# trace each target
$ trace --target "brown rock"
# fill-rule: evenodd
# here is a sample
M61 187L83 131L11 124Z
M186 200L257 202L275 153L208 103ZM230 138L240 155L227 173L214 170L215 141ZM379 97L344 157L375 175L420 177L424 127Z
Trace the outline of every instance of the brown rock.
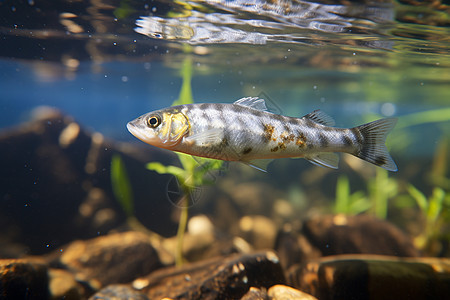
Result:
M142 233L136 232L121 233L108 235L85 241L76 241L63 248L63 250L59 257L52 257L51 264L55 265L62 266L75 275L76 280L88 282L92 288L96 289L109 284L130 282L136 278L150 273L161 265L156 251L152 245L148 236Z
M322 254L319 249L318 249L311 244L302 233L295 231L289 226L285 226L282 230L280 230L277 236L275 244L275 248L280 258L280 262L283 268L286 269L295 264L300 263L313 258L318 258L322 256Z
M428 258L405 258L371 255L343 255L326 257L300 265L293 266L288 272L288 283L322 300L333 299L376 299L393 300L406 299L410 300L421 299L447 299L450 294L450 259Z
M131 287L125 285L121 285L115 284L117 285L111 285L104 288L89 298L89 300L103 300L107 299L122 300L148 300L147 296L140 292L135 290Z
M419 252L414 247L410 238L391 223L366 215L350 216L340 215L330 215L326 216L319 216L306 221L303 226L302 232L313 246L320 250L323 255L349 254L356 253L390 255L394 256L413 257L419 256Z
M76 281L73 275L69 272L64 270L58 269L49 269L49 275L50 281L49 288L52 299L57 299L74 300L81 299L84 294L85 294L85 290L81 284Z
M276 235L276 227L273 221L265 216L256 215L254 216L245 216L240 219L239 224L239 228L240 230L239 235L252 245L254 249L258 250L265 249L273 249L275 241Z
M276 285L269 288L268 293L268 294L271 298L271 300L317 300L317 298L313 296L293 288L288 286L282 285Z
M269 297L265 288L260 289L260 288L251 287L247 293L240 299L243 300L269 300Z
M49 295L48 286L49 280L47 272L47 268L45 264L25 259L4 259L0 261L0 299L48 299Z
M132 285L142 289L150 299L161 299L166 297L173 299L238 299L244 296L248 291L250 287L267 288L275 284L284 283L284 276L277 256L271 251L245 255L233 255L226 257L219 257L190 264L179 268L175 267L159 270L154 272L147 277L136 280Z

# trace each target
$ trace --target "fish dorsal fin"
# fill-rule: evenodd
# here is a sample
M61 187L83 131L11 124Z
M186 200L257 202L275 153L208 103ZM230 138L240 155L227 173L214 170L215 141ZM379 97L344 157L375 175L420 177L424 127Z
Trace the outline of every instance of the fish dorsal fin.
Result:
M258 160L245 161L241 161L251 167L263 172L267 172L267 168L269 164L274 160L272 159L256 159Z
M302 118L306 118L314 121L320 124L327 126L334 126L335 124L335 122L333 118L327 114L319 110L316 110L312 112L302 117Z
M234 102L233 104L244 106L259 110L263 111L267 111L267 106L266 108L265 100L261 98L255 97L244 97Z
M339 157L336 153L327 152L323 152L310 156L305 157L305 159L316 165L323 167L329 167L327 168L338 169Z
M200 145L214 144L222 141L223 137L224 134L223 129L218 128L214 128L197 133L185 138L185 141L189 143L191 142Z

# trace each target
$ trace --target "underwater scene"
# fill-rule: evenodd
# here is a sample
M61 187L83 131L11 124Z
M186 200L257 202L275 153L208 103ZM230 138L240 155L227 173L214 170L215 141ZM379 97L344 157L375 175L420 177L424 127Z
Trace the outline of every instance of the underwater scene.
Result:
M16 1L0 0L0 299L424 299L448 299L450 292L450 2L442 0L152 0L41 0Z

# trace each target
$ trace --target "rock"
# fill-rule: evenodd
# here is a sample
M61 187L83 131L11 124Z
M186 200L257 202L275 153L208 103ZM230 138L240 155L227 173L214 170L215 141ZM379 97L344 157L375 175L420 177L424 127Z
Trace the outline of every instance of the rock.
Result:
M239 237L233 237L229 234L225 234L215 229L214 226L208 217L204 215L198 215L192 217L188 220L187 229L183 239L183 244L182 248L184 260L188 262L194 262L210 258L237 253L247 253L251 252L252 248L245 240ZM174 264L174 259L178 241L177 236L173 236L162 240L161 245L157 250L161 249L165 251L159 251L161 260L162 260L164 265ZM163 253L170 254L167 259L163 259Z
M240 231L239 236L243 238L252 245L254 249L258 250L265 249L273 249L276 236L276 227L273 221L268 218L264 216L257 215L255 216L245 216L240 219L239 223L239 227Z
M419 252L413 245L411 238L405 234L389 222L377 219L367 215L350 216L340 215L322 215L306 220L302 225L295 227L286 225L278 233L274 247L280 257L280 261L284 269L288 269L290 266L323 256L342 254L376 254L409 257L415 257L419 256Z
M83 286L75 280L74 276L69 272L64 270L58 269L49 269L49 279L50 277L49 289L52 299L56 299L75 300L80 299L85 297L86 292Z
M378 299L393 300L406 299L410 300L421 299L447 299L450 294L450 259L428 258L403 258L373 255L342 255L326 257L303 264L294 266L288 271L288 284L307 292L322 300L333 299Z
M269 294L271 300L317 300L317 298L313 296L293 288L288 286L282 285L276 285L271 287L268 291L268 296Z
M0 259L0 299L49 299L48 285L49 281L46 265L41 262L25 259Z
M63 248L62 252L57 252L50 257L50 265L63 267L75 275L76 281L82 281L86 282L95 290L100 288L109 284L130 282L136 278L150 273L161 266L156 250L152 245L148 236L139 232L127 232L123 233L112 234L85 241L76 241Z
M294 230L290 225L286 225L278 232L275 244L275 248L280 258L280 262L283 268L283 269L287 269L291 266L305 261L314 258L318 258L322 256L320 250L313 246L301 232L300 230Z
M238 254L225 257L219 257L190 264L178 268L176 267L162 269L154 272L148 276L139 279L133 282L133 286L138 287L151 299L161 299L165 297L173 299L238 299L242 297L249 291L250 287L267 288L275 284L283 283L285 281L282 269L278 261L278 258L272 251L243 255Z
M207 216L203 215L198 215L190 218L187 225L187 231L183 245L183 251L184 257L190 261L195 261L200 260L206 258L205 254L213 245L216 240L214 232L214 226Z
M251 287L247 293L240 299L243 300L269 300L269 297L265 288L260 289L260 288Z
M377 219L367 215L350 216L340 215L328 215L313 218L304 222L302 232L311 244L321 252L323 256L341 254L350 254L355 253L387 255L409 257L416 257L420 254L414 247L411 239L396 227L389 222Z
M135 290L131 287L125 285L121 285L115 284L117 285L110 285L104 288L89 298L89 300L103 300L107 299L122 300L148 300L149 298L144 294L140 292Z
M134 193L134 201L135 215L147 228L164 236L171 236L176 232L177 224L168 217L174 208L166 198L165 182L169 179L146 169L144 163L151 160L168 161L162 154L147 147L138 151L133 147L107 141L101 134L89 132L70 117L50 108L40 108L35 111L30 121L20 125L0 132L0 155L2 159L0 174L3 188L0 195L0 241L5 240L12 245L26 244L32 255L47 253L75 239L88 239L116 228L125 222L126 217L120 205L116 200L111 187L110 167L112 155L119 153L125 163ZM18 256L24 253L16 252ZM5 251L8 256L10 251Z

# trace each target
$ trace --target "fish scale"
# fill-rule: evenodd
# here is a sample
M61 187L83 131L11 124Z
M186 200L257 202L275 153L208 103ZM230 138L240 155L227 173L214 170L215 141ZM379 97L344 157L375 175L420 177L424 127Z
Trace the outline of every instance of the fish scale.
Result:
M318 165L337 169L339 159L335 152L346 152L390 171L396 171L397 167L387 151L385 144L387 134L396 124L396 118L386 118L352 128L335 128L333 119L321 111L315 111L300 118L289 117L268 112L264 100L256 97L245 97L231 104L217 104L213 103L193 104L176 106L148 113L128 123L127 127L131 133L148 144L167 149L204 157L232 161L239 161L259 168L257 161L261 160L291 157L302 157Z

